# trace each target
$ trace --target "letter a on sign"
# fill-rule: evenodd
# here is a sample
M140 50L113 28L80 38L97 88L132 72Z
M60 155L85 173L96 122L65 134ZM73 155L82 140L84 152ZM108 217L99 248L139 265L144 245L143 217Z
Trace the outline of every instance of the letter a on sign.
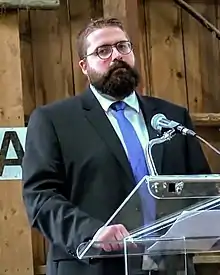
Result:
M22 168L21 170L22 161L24 154L24 147L26 135L26 128L24 127L19 127L15 128L0 128L0 180L8 180L21 179L22 177Z

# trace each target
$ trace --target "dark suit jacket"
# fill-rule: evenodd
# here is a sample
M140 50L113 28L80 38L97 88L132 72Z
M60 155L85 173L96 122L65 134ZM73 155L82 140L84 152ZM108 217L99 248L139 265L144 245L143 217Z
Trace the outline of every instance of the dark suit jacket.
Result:
M81 243L89 240L118 207L134 187L134 179L125 153L118 137L101 107L89 88L83 94L45 106L38 107L32 114L29 121L26 140L25 154L23 160L23 196L29 220L32 226L38 229L50 242L48 259L50 268L56 268L52 271L48 271L50 275L63 275L67 274L82 275L91 275L118 274L120 267L123 269L120 259L105 260L91 266L88 261L79 261L76 257L76 249ZM198 142L192 138L178 135L170 142L154 147L153 154L156 166L159 174L182 174L211 173ZM157 132L152 129L150 122L153 115L157 113L163 113L168 117L181 123L187 127L193 128L186 109L156 98L138 96L149 133L150 139L156 137ZM114 222L119 222L125 224L129 230L143 225L139 198L135 196L124 212L117 216ZM158 218L186 207L189 202L180 200L176 201L160 201L157 205L157 218Z

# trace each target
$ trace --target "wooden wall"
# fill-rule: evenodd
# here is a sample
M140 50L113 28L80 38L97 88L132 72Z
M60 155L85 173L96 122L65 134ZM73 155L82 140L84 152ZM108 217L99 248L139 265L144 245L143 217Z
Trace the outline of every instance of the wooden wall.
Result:
M219 43L215 36L202 26L186 12L182 10L171 0L116 0L91 0L75 1L61 0L60 8L53 10L21 10L18 14L20 41L21 71L24 115L26 122L33 109L37 106L77 94L83 91L87 83L78 66L78 60L75 48L76 35L81 28L90 18L106 15L111 15L120 17L127 27L135 49L137 64L142 76L140 90L141 94L148 94L166 99L187 107L192 115L197 131L215 146L220 148L220 136L219 132L220 118L220 87L219 83L220 77ZM211 22L220 28L220 1L196 0L190 3ZM34 265L36 274L43 274L46 256L46 243L40 235L33 230L32 235ZM220 172L219 162L216 155L204 146L205 152L214 172Z
M220 77L219 42L212 33L205 28L186 12L181 9L171 0L138 0L138 2L130 0L85 0L76 5L74 1L62 0L59 10L45 11L40 10L24 11L19 12L21 47L22 75L24 106L26 118L36 106L50 102L79 93L83 90L87 83L79 68L75 47L75 41L77 33L84 24L91 18L104 15L112 15L120 17L124 22L134 43L138 67L142 75L142 82L139 89L142 94L149 94L167 99L188 108L196 124L201 126L197 129L215 145L218 146L219 134L218 128L219 122L219 114L220 92L219 83ZM189 3L219 29L220 23L219 17L220 9L220 1L193 0ZM215 172L219 170L216 158L210 150L206 148L206 154Z
M1 180L0 183L0 274L17 275L33 275L33 266L32 247L30 235L30 228L27 221L23 206L23 203L21 195L21 180L10 180L12 181ZM7 16L5 14L0 16L0 127L10 127L23 126L24 122L23 101L22 92L21 69L20 55L19 38L19 30L17 22L17 15L13 13ZM1 166L4 161L4 154L5 146L3 149L1 143L0 162Z

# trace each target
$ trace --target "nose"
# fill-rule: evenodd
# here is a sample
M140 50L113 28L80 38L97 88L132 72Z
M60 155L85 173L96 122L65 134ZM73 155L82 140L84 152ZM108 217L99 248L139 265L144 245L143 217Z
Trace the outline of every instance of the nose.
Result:
M113 47L112 58L112 60L117 59L122 59L122 54L115 48L117 47Z

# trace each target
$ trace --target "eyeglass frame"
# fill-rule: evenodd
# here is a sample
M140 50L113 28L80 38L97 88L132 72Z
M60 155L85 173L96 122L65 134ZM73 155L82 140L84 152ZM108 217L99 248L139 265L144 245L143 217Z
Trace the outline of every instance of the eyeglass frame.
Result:
M87 58L87 57L95 54L97 56L101 59L104 60L108 59L110 56L111 58L111 56L113 52L113 48L116 48L118 52L122 54L123 55L127 55L132 52L133 48L133 45L131 41L127 40L122 40L120 41L119 41L113 44L105 44L98 47L91 53L84 56L83 55L83 59ZM111 55L110 53L109 57L105 58L101 58L98 53L98 49L102 47L106 47L104 46L111 46ZM128 53L124 54L119 51L117 47L117 45L120 43L124 43L122 42L126 42L130 43L130 51Z

